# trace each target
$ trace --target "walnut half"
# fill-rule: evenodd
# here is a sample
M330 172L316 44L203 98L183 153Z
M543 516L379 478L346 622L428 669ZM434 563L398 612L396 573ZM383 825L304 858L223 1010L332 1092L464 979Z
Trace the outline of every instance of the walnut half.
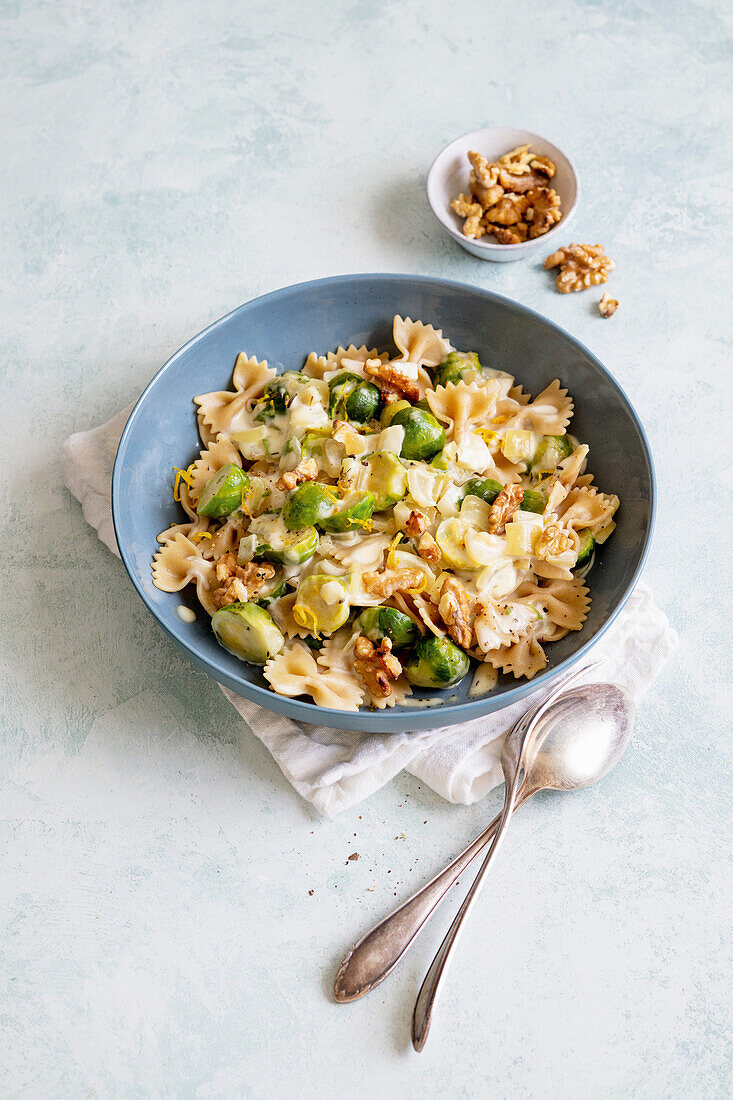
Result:
M443 583L438 608L440 614L447 627L449 635L456 643L464 648L470 648L474 642L474 633L473 624L475 617L475 602L458 580L454 577L448 575Z
M398 679L402 671L402 667L398 659L392 655L392 642L387 638L383 638L377 646L361 634L355 641L353 666L374 696L388 697L391 693L390 681Z
M511 484L505 486L496 498L489 512L487 529L489 534L500 534L513 514L520 508L524 493L524 489L519 485Z
M559 267L556 283L557 289L563 293L582 290L594 285L605 283L616 264L606 255L604 248L599 244L593 245L573 243L556 251L545 259L544 266L546 270Z
M616 311L619 305L618 300L611 298L609 294L605 293L599 301L598 307L601 314L606 319L611 317Z

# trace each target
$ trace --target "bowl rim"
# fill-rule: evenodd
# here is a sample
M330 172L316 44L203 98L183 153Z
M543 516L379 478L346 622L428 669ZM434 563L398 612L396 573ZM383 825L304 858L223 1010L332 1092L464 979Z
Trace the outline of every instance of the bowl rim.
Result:
M308 724L368 732L409 732L456 725L503 709L539 690L545 689L582 660L613 624L634 590L648 557L654 531L657 506L656 474L646 431L631 401L611 373L583 343L554 322L519 302L489 290L447 278L398 273L355 273L302 281L257 296L230 311L201 330L168 358L145 387L130 413L119 441L112 472L111 499L113 525L121 560L138 595L160 626L200 669L231 690L268 710ZM616 606L594 636L581 644L575 653L529 680L520 681L498 696L486 695L461 703L407 707L403 710L332 710L303 699L280 696L272 690L236 677L207 657L200 654L183 633L184 622L174 628L161 619L138 576L124 537L118 501L128 444L141 408L163 374L174 370L179 359L211 332L226 325L232 318L266 301L276 301L306 287L315 289L345 282L360 284L371 282L387 283L396 280L458 290L483 302L489 298L516 313L537 319L562 336L589 358L614 389L637 428L649 474L649 521L643 546L635 570ZM448 722L440 716L446 705L449 709Z
M465 249L476 248L488 253L515 254L525 251L532 251L539 247L537 242L544 241L557 231L570 222L579 204L581 193L581 186L579 174L572 158L558 145L550 139L520 127L498 126L487 126L461 134L443 147L435 156L428 171L426 179L426 193L431 211L442 226ZM568 210L564 211L562 219L545 234L537 238L513 244L504 245L492 240L466 238L452 223L450 212L439 207L433 196L434 182L437 177L438 162L456 145L469 138L501 130L516 130L521 132L529 139L535 139L552 146L562 155L569 167L575 182L575 198Z

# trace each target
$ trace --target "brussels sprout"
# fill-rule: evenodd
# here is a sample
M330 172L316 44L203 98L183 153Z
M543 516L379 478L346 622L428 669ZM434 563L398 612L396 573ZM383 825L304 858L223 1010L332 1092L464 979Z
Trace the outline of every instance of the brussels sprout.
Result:
M448 471L448 463L444 455L444 451L442 449L430 462L430 466L441 471Z
M309 380L308 376L298 372L287 371L275 378L265 386L262 397L254 409L254 419L264 423L275 416L284 414L292 399Z
M575 568L578 569L588 566L587 572L592 562L591 560L594 554L595 540L590 530L586 529L579 532L580 544Z
M263 607L267 607L269 603L285 594L286 590L286 582L283 569L277 569L273 577L260 589L254 602Z
M395 504L403 498L407 491L407 471L395 453L387 451L377 451L359 458L345 459L343 467L351 488L371 492L374 497L373 512L380 512Z
M248 474L238 465L231 463L222 467L206 483L199 498L197 509L199 515L211 518L221 518L229 515L242 505L243 494L246 490L249 482Z
M321 518L318 522L322 530L331 533L341 533L358 529L363 529L368 525L374 510L375 498L371 492L357 491L348 494L336 504L335 510L329 516Z
M373 642L378 642L386 637L391 640L395 648L401 648L412 645L418 636L417 628L409 616L398 610L390 607L378 606L363 610L357 620L356 624L364 635Z
M418 687L429 688L443 688L457 684L468 672L470 665L469 659L465 652L448 638L440 639L430 634L417 641L403 669L410 683Z
M466 483L465 487L464 496L472 495L477 497L489 504L493 504L496 498L502 490L502 484L490 478L473 478Z
M336 504L337 497L335 491L330 487L318 482L305 482L288 494L282 509L282 517L284 525L291 531L297 531L307 527L313 526L332 513Z
M392 423L404 427L405 435L401 451L401 456L409 460L429 460L444 447L446 440L445 430L431 413L412 407L400 409L392 418Z
M293 607L293 616L298 625L306 628L314 634L331 634L344 625L349 615L349 578L324 574L313 574L300 581Z
M561 435L555 436L547 435L541 437L528 468L536 475L541 472L553 471L559 463L572 454L573 449L567 435Z
M532 512L539 514L543 513L547 503L545 495L541 491L525 488L520 506L522 511Z
M219 644L235 656L244 661L263 666L267 660L281 651L285 643L285 638L268 613L264 608L253 603L236 602L216 612L212 618L212 628Z
M285 525L279 514L263 514L251 523L249 532L257 536L257 544L254 556L291 566L305 563L312 557L318 547L319 537L315 527L308 526L300 530L290 531Z
M455 351L450 353L444 361L436 369L433 380L435 388L446 385L450 382L457 383L463 379L465 373L472 372L479 372L482 368L477 354L473 352L463 354Z
M385 405L380 416L380 424L383 429L389 427L397 413L403 410L412 408L410 402L404 399L399 400Z
M331 417L367 423L376 417L381 403L381 393L377 386L350 372L342 372L329 381L330 398L329 411Z
M318 650L322 648L323 644L323 639L324 638L312 635L305 635L300 640L312 650Z

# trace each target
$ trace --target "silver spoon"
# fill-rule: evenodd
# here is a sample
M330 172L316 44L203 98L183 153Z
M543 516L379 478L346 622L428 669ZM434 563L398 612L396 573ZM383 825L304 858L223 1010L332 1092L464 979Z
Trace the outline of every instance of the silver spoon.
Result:
M541 789L574 790L594 783L614 767L625 751L633 724L633 704L621 690L604 684L595 684L568 692L546 714L533 735L533 756L525 762L525 776L514 803L515 810ZM499 814L484 831L440 873L390 915L368 932L352 949L341 964L335 981L335 997L338 1002L352 1001L367 993L387 977L459 877L494 836L500 820ZM613 713L613 722L598 724L599 708L606 708L606 719Z
M414 1050L421 1051L426 1041L439 991L465 920L475 901L507 827L514 808L520 770L524 769L525 779L532 777L533 785L548 786L547 780L555 777L558 761L563 763L562 790L576 789L594 782L609 770L609 750L613 749L613 764L618 758L619 736L625 737L623 750L628 742L633 722L634 705L623 689L611 684L596 684L564 694L538 718L535 728L528 730L524 750L512 751L512 735L505 744L502 759L506 788L505 802L497 831L479 871L444 939L422 984L413 1012L412 1039ZM567 752L568 742L567 732L575 727L573 716L576 703L580 710L575 712L584 728L582 752L576 742L572 753ZM512 771L514 758L517 767Z

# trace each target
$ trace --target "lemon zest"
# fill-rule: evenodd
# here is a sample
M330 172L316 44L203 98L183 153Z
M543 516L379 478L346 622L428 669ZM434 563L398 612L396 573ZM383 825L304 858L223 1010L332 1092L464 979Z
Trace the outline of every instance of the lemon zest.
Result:
M546 478L550 477L554 471L546 470L537 471L535 475L537 482L540 482Z
M491 429L483 428L475 428L475 434L479 436L482 440L488 444L494 442L500 438L499 434Z
M512 418L512 414L502 414L498 416L493 418L492 418L490 422L498 425L503 424L507 422Z
M386 563L386 569L390 569L394 568L395 562L394 557L397 546L403 537L403 533L399 530L389 545Z
M194 533L191 537L191 541L197 543L204 539L212 540L213 537L211 533L204 531Z
M190 489L193 483L193 471L194 462L184 470L174 466L173 468L176 472L176 476L173 491L174 501L181 502L180 489L180 484L182 480Z
M318 636L320 632L318 628L318 619L316 613L310 608L300 605L294 605L292 612L294 620L298 625L311 631L314 635ZM312 620L312 625L309 621Z

